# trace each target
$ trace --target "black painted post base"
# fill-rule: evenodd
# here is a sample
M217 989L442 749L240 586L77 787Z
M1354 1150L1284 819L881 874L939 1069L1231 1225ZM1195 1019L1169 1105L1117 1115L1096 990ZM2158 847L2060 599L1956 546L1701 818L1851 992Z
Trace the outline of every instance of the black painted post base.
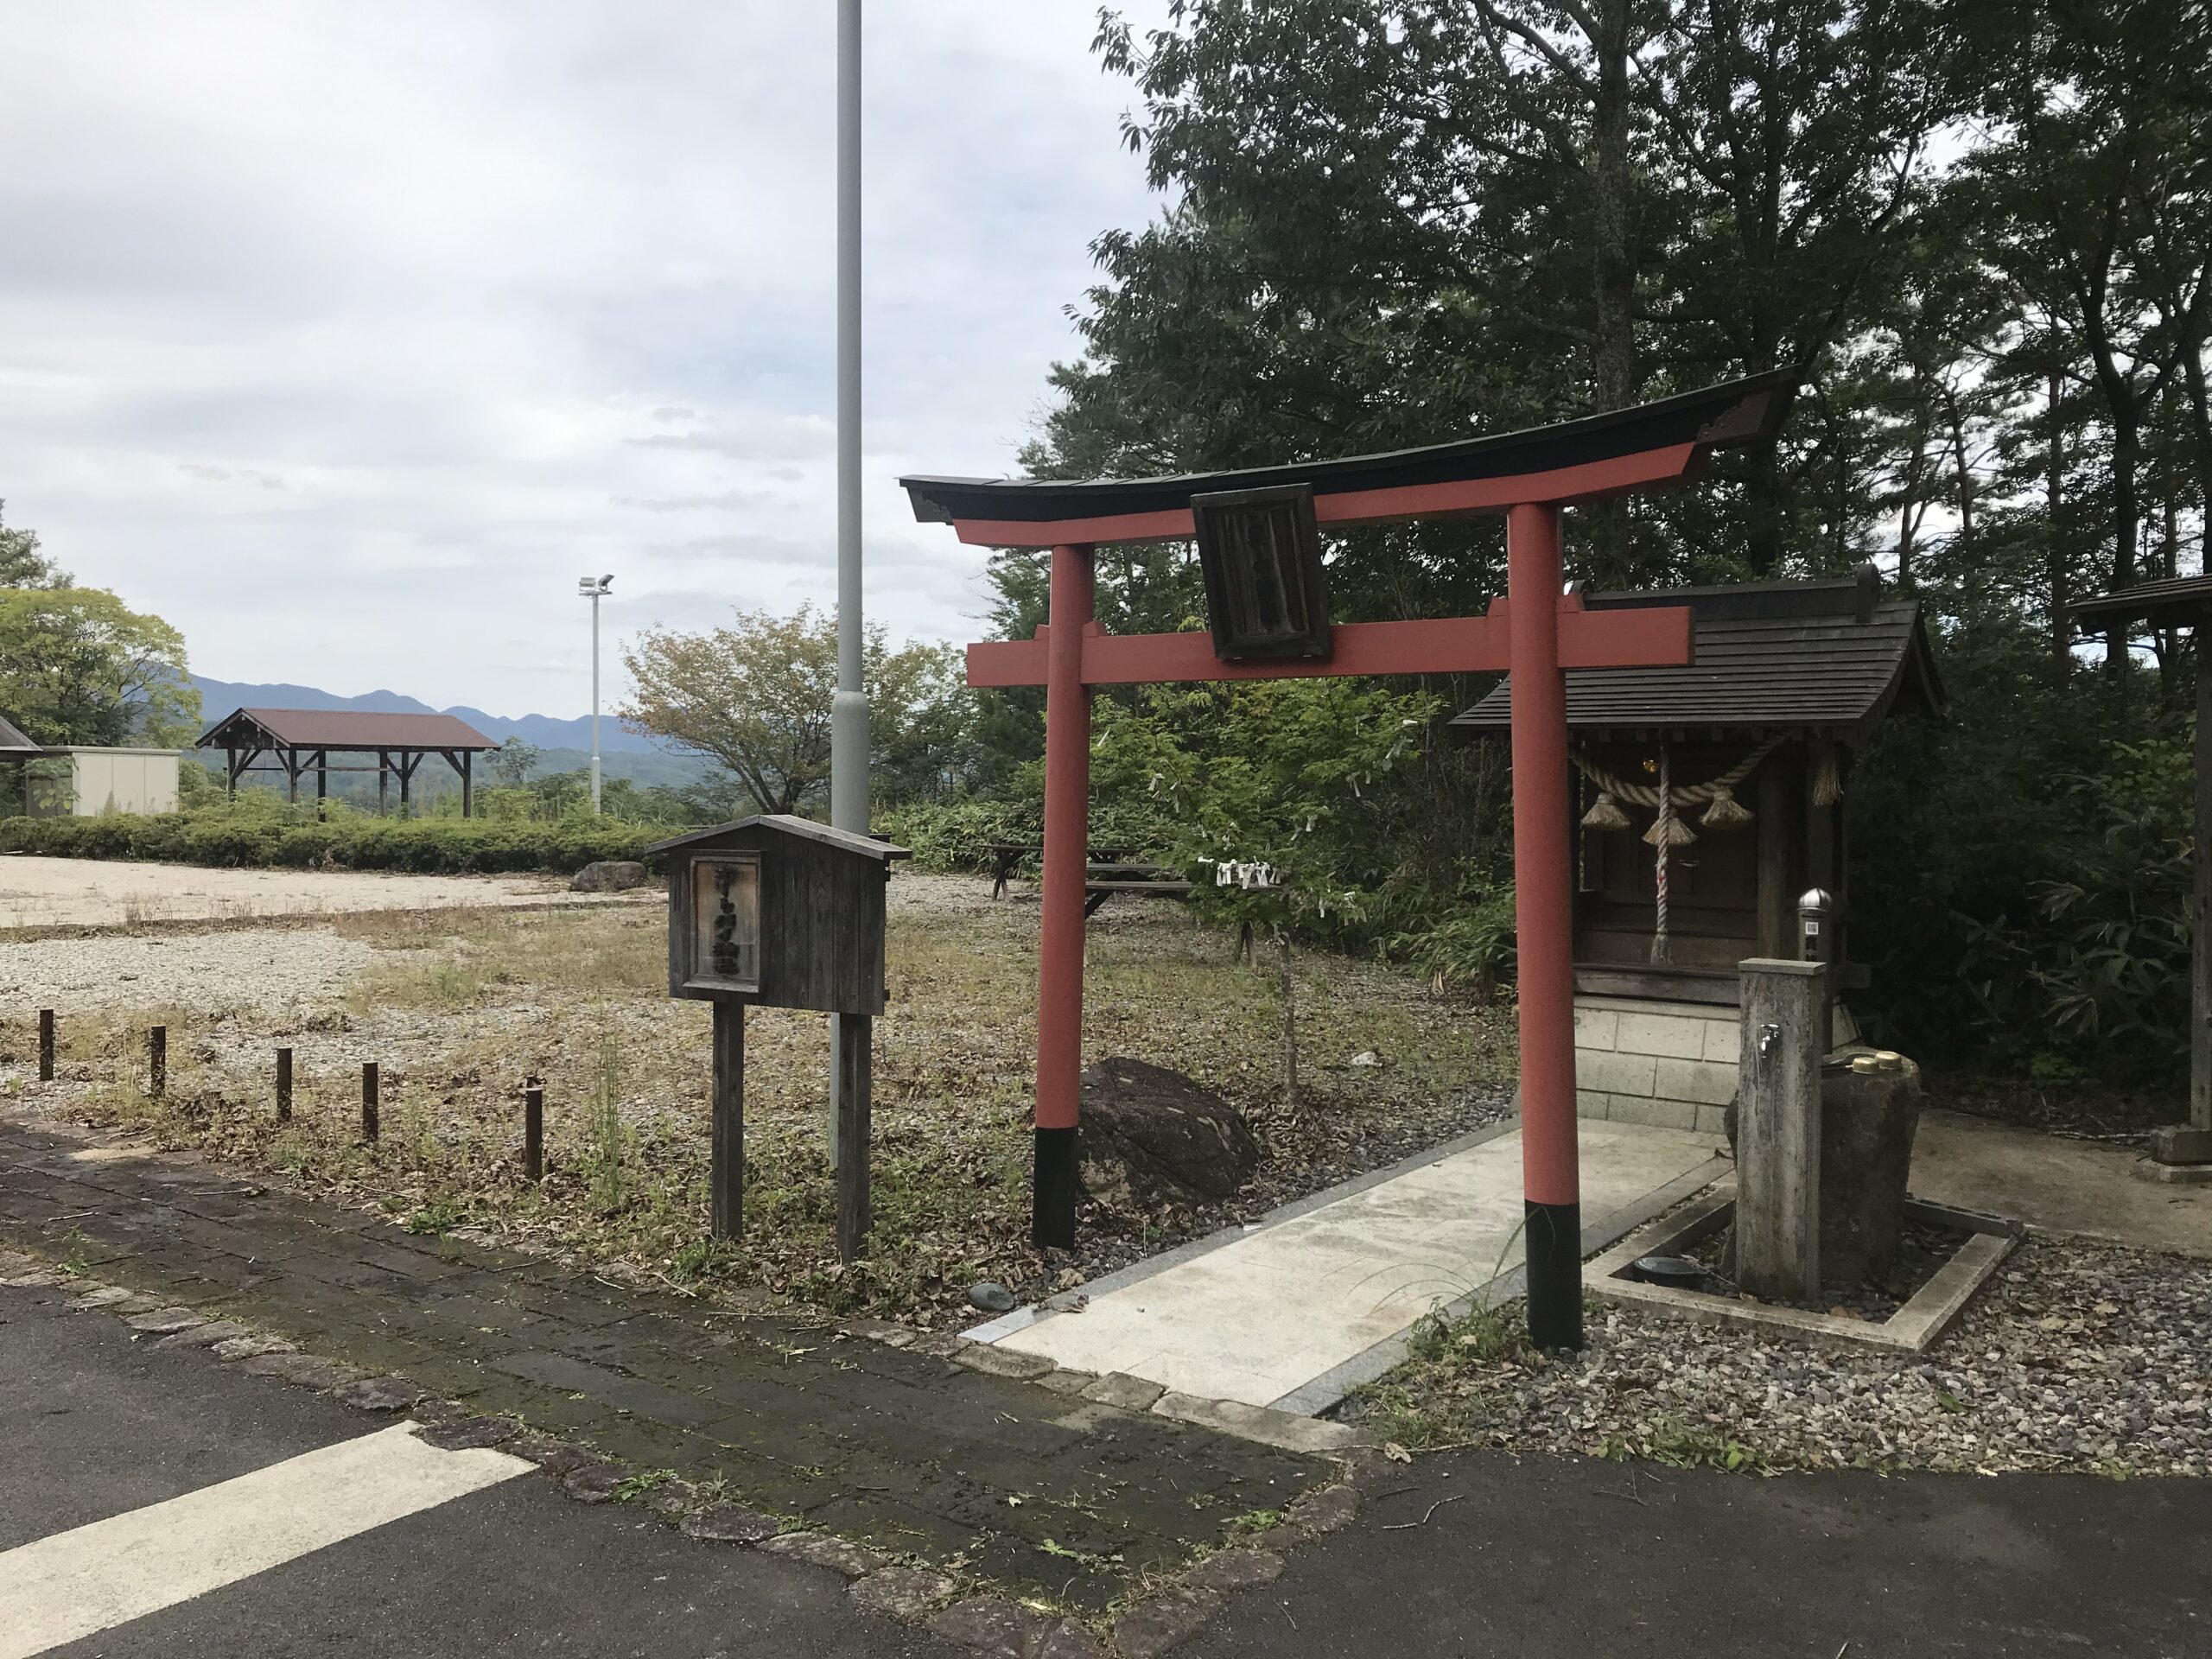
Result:
M1071 1249L1075 1246L1077 1188L1077 1128L1038 1128L1034 1130L1034 1168L1033 1194L1033 1243L1039 1249Z
M1581 1350L1584 1341L1581 1281L1581 1247L1579 1204L1546 1204L1525 1199L1524 1230L1529 1334L1532 1344L1540 1350Z

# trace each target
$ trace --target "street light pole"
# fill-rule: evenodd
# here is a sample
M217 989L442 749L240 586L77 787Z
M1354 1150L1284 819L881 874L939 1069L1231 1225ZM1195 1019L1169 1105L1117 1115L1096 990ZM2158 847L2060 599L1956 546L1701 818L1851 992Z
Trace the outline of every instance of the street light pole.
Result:
M831 819L832 826L865 835L869 830L869 709L864 686L861 474L861 0L840 0L837 29L837 398L838 681L832 708Z
M864 683L861 539L861 0L839 0L837 16L836 192L838 678L832 705L830 817L833 827L866 836L869 830L869 710ZM842 1091L851 1085L850 1054L867 1055L871 1021L867 1015L832 1014L831 1111L827 1131L832 1166L841 1168L846 1153L841 1128L849 1113Z
M579 578L578 593L592 601L592 624L591 750L589 766L590 799L594 816L601 814L601 761L600 718L600 601L608 593L613 578L611 574L596 578L588 577Z

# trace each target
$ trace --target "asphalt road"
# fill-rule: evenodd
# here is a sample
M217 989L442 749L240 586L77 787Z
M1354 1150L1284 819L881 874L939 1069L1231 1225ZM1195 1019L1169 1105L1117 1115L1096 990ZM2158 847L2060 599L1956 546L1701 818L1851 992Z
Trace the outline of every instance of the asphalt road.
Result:
M1293 1554L1281 1580L1239 1596L1226 1618L1178 1652L1178 1659L1333 1659L1337 1655L1509 1656L1517 1659L2019 1659L2121 1654L2132 1659L2212 1659L2212 1483L2042 1476L1801 1474L1771 1478L1468 1452L1422 1460L1382 1485L1356 1526Z
M758 1552L691 1541L627 1505L586 1506L560 1495L543 1477L524 1475L425 1508L180 1603L44 1651L73 1659L162 1655L164 1659L231 1659L238 1654L345 1655L350 1659L474 1659L494 1655L650 1656L652 1659L718 1656L950 1656L963 1651L855 1607L835 1573ZM158 1351L103 1313L69 1314L27 1294L0 1291L0 1552L11 1552L376 1433L389 1424L305 1390L222 1366L196 1351ZM252 1520L262 1533L285 1526L283 1506L265 1503ZM21 1581L28 1557L0 1553L0 1598L9 1593L11 1560ZM296 1505L312 1518L318 1504L313 1477L302 1474ZM22 1651L20 1637L0 1628L0 1652Z

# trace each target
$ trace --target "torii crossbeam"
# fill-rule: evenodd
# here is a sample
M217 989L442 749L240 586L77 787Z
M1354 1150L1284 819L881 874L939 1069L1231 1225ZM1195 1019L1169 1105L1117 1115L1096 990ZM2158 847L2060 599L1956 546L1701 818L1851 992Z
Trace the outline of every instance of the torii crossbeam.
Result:
M1155 682L1512 671L1512 759L1527 1281L1531 1339L1547 1349L1581 1345L1580 1241L1573 1012L1568 757L1562 670L1689 664L1691 613L1680 607L1586 613L1562 588L1560 509L1688 478L1714 448L1772 438L1801 377L1784 370L1638 407L1528 431L1381 455L1154 480L1061 482L913 477L902 480L919 521L950 524L965 543L1052 549L1047 623L1029 640L970 645L969 684L1046 688L1046 791L1032 1234L1039 1247L1072 1245L1075 1237L1091 686ZM1312 653L1259 661L1225 654L1220 615L1212 632L1109 636L1094 620L1093 550L1099 545L1201 537L1206 504L1295 494L1311 527L1502 512L1507 518L1508 594L1478 617L1315 626Z

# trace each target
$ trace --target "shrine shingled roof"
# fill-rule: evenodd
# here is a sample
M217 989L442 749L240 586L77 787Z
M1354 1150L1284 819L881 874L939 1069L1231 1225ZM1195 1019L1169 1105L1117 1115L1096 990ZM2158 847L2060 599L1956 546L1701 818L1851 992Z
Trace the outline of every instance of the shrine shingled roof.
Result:
M1693 659L1690 666L1570 670L1565 674L1567 726L1577 738L1643 740L1666 734L1705 737L1764 735L1789 731L1860 742L1886 717L1910 712L1941 717L1946 704L1916 600L1883 598L1871 565L1855 578L1585 595L1590 610L1680 605L1693 611ZM1510 677L1449 724L1470 737L1504 737L1510 728Z
M0 718L0 754L37 756L44 753L42 747L34 742L4 718Z

